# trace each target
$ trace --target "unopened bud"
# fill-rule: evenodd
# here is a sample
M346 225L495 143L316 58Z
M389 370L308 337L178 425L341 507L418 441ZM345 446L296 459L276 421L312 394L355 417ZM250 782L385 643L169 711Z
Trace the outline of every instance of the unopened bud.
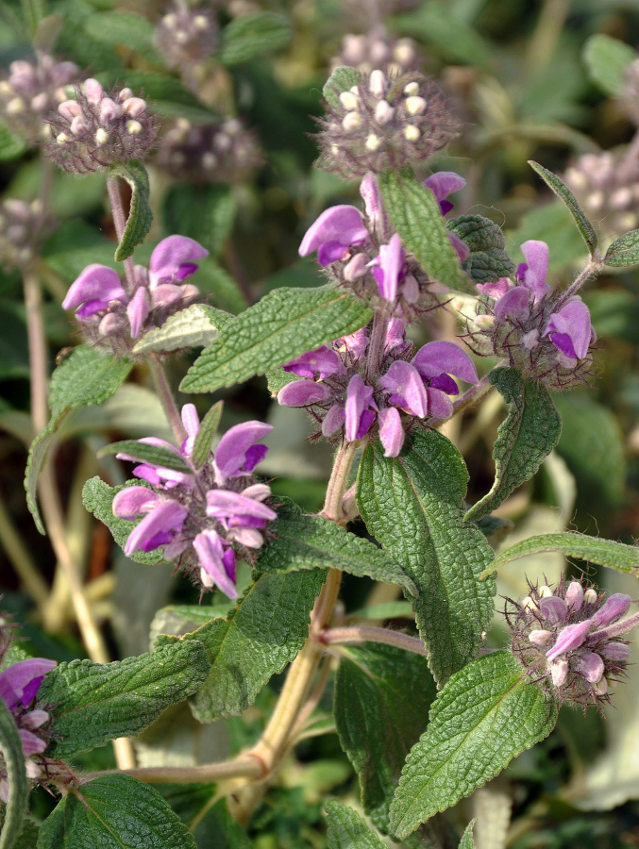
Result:
M417 96L410 96L406 98L405 103L406 109L409 114L414 116L421 114L425 111L428 102L423 97Z
M7 104L5 108L8 115L15 115L20 113L24 111L26 105L23 100L19 97L15 97L10 100Z
M365 146L369 151L374 152L380 147L381 143L381 139L375 134L371 133L367 137Z
M137 117L146 110L147 106L146 102L144 99L137 97L130 97L123 103L122 108L124 112L134 118Z
M377 105L375 109L375 119L380 125L384 125L392 120L395 111L386 100L381 100Z
M127 132L131 135L137 135L141 132L143 128L141 123L135 120L128 120L126 126Z
M361 117L359 113L355 111L346 113L342 121L342 126L345 131L348 132L354 131L360 127L362 123Z
M350 91L340 92L339 99L343 107L347 110L357 110L359 103L359 99L358 95Z
M403 92L405 95L410 96L418 95L419 91L419 86L417 82L414 81L409 83L404 87Z
M95 134L95 141L98 146L102 146L108 141L109 135L107 131L103 127L99 127Z
M409 125L404 128L404 135L407 141L411 142L415 142L419 140L421 134L417 126Z
M380 98L384 96L386 89L386 78L384 74L381 70L377 69L371 72L369 83L369 89L372 94Z

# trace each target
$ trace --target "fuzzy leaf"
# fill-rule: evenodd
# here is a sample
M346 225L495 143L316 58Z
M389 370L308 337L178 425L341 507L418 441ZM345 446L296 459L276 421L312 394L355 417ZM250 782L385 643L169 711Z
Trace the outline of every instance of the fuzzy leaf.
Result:
M87 660L76 660L60 664L45 677L38 694L38 704L52 706L52 739L47 754L61 758L80 751L87 751L115 737L135 735L151 724L165 708L182 700L195 691L206 679L210 667L204 645L195 640L187 642L178 642L135 657L130 657L104 665Z
M192 460L197 468L201 467L210 455L212 442L217 432L223 411L223 402L218 400L209 410L206 414L201 423L193 446L192 456Z
M448 225L450 231L454 233L468 246L470 253L462 265L463 269L475 283L480 283L497 280L498 278L512 276L515 269L515 265L506 253L504 236L499 226L488 218L478 215L464 215L450 221Z
M607 94L615 96L619 95L622 89L625 70L637 55L634 49L622 41L603 34L594 34L586 41L583 56L586 67L591 79L599 85Z
M41 826L37 849L60 849L64 847L81 849L197 849L194 840L187 828L155 789L128 775L106 775L76 787L72 787Z
M325 807L328 827L327 831L328 849L387 849L386 844L373 832L369 829L359 815L351 808L337 801L332 801L327 803Z
M30 447L24 482L28 507L40 532L45 533L36 500L37 480L56 431L64 418L74 408L102 403L112 396L127 377L134 363L128 359L118 359L104 354L94 347L83 345L76 348L54 371L51 377L49 402L51 415L48 425L34 440Z
M595 251L598 243L598 238L593 226L571 191L558 176L533 160L527 161L531 167L543 180L546 184L565 205L568 209L591 254Z
M463 271L458 257L451 243L446 223L434 194L412 175L389 172L379 176L380 189L391 221L401 238L405 248L413 254L420 265L434 279L462 292L475 293L474 286Z
M391 808L391 823L398 837L403 838L436 813L447 809L501 772L516 755L543 739L553 730L559 709L538 686L525 677L521 666L507 651L499 651L476 660L454 675L439 694L431 709L428 728L409 753Z
M219 337L200 356L190 368L180 387L184 392L209 392L247 380L308 351L328 343L341 336L351 333L365 325L371 317L371 311L359 301L343 291L326 286L315 289L294 289L284 288L273 291L221 328Z
M138 461L164 467L182 472L191 472L190 468L181 455L175 454L167 448L150 444L137 440L122 440L103 447L98 451L97 456L101 457L106 455L123 454L134 457Z
M281 15L270 12L260 12L237 18L224 28L222 36L222 44L216 57L221 63L227 66L233 66L247 61L264 53L276 50L288 44L291 37L291 28L288 20Z
M563 533L543 534L530 537L505 549L498 554L486 574L494 571L504 564L528 555L552 551L558 551L569 557L577 557L588 562L614 569L620 572L633 574L639 576L639 546L570 532Z
M495 464L495 480L490 491L467 512L466 521L473 522L493 511L516 488L535 474L544 459L557 444L561 433L561 420L547 389L541 382L523 377L516 369L505 367L496 369L489 375L490 382L500 391L509 407L507 416L499 427L493 453Z
M139 339L133 349L133 354L144 354L155 351L168 352L199 346L209 346L218 335L219 328L232 317L229 314L202 304L195 304L176 313L168 318L161 327L152 329Z
M226 619L215 619L182 639L186 641L193 639L204 643L208 653L211 669L208 679L191 698L191 707L196 718L202 722L209 722L221 717L238 715L253 703L257 695L273 674L281 672L285 665L294 659L307 637L310 612L325 577L321 570L283 575L260 575ZM165 636L159 640L165 641L173 639Z
M138 161L132 160L128 162L115 165L110 168L108 173L110 178L122 177L129 184L131 191L131 196L129 213L121 240L115 252L114 258L118 263L133 255L135 247L141 243L149 231L153 218L149 196L150 189L148 175L143 164Z
M166 231L183 234L201 243L214 257L221 251L233 227L237 210L237 203L230 187L226 185L199 185L180 183L171 187L164 200L163 213Z
M419 587L419 595L413 602L419 630L429 649L429 666L439 684L475 657L482 633L492 618L494 585L478 579L494 557L480 529L463 523L463 502L468 476L463 460L451 442L436 431L417 432L410 446L396 458L384 457L379 443L368 445L361 460L357 484L357 502L367 527L389 555L403 566Z
M0 121L0 162L10 161L17 158L22 155L26 148L25 142L18 136L13 134L7 125Z
M475 843L473 839L473 829L477 819L473 819L468 825L463 834L459 845L459 849L475 849Z
M352 87L356 86L361 82L363 77L362 72L351 66L337 66L331 73L322 90L322 94L325 100L334 108L340 108L340 104L339 95L344 92L349 91Z
M614 267L627 267L639 263L639 230L632 230L616 239L609 247L604 258L604 263L609 266Z
M27 806L29 791L22 745L14 717L0 697L0 752L4 761L9 792L9 799L6 806L4 819L0 833L0 849L12 849L21 833Z
M367 576L380 581L399 584L407 589L410 594L416 594L417 588L414 581L402 567L387 556L385 552L367 540L350 533L343 528L319 516L304 515L293 501L281 497L277 500L282 503L277 509L277 518L269 527L269 540L261 550L257 566L262 572L283 573L320 568L333 568L360 577Z
M425 658L392 646L376 644L361 646L344 646L335 682L334 715L340 742L359 778L364 809L380 830L388 832L388 808L408 752L426 727L428 711L436 695L436 689Z

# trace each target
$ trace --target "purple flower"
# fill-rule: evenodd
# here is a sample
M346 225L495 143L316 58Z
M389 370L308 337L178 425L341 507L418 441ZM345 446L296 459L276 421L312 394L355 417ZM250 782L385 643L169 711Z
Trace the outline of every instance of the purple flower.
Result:
M101 310L108 308L111 301L129 302L127 296L122 286L119 275L111 268L97 264L91 264L83 270L79 276L70 287L62 304L63 309L71 309L77 307L76 316L80 319L88 318Z
M466 184L466 180L455 172L445 171L440 171L433 174L425 180L423 184L432 191L436 199L439 203L442 215L445 215L453 209L453 203L445 199L450 195L462 189Z
M378 284L380 293L384 299L392 303L396 300L405 255L400 238L397 234L393 234L388 244L380 245L379 254L373 267L373 274Z
M592 335L590 316L588 309L579 296L574 296L559 311L552 313L543 335L547 335L558 350L570 359L583 359L587 354Z
M250 421L232 427L220 440L214 454L214 464L216 480L220 486L225 484L229 478L251 474L256 465L266 456L268 448L258 441L272 431L272 426L258 421Z
M355 441L362 438L369 430L375 419L377 406L373 400L373 389L364 383L360 375L356 374L350 380L346 391L345 414L345 436L348 441Z
M323 345L322 347L306 353L295 359L283 366L284 370L304 378L316 378L323 379L332 375L344 373L344 367L338 354L333 350Z
M317 251L319 264L324 266L343 258L348 254L350 247L361 244L369 238L368 231L365 226L361 214L357 208L349 205L338 205L325 210L311 226L306 233L299 247L299 255L304 256Z
M179 235L172 235L160 241L151 254L149 267L150 273L150 287L152 291L159 283L182 283L185 278L197 271L198 267L195 261L207 257L209 253L204 247L191 238Z

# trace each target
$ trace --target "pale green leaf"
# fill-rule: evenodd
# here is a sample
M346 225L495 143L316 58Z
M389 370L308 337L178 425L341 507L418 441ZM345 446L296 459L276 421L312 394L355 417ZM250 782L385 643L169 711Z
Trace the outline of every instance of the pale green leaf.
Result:
M544 384L539 381L524 377L514 368L504 367L493 370L489 377L491 383L500 391L509 407L507 416L498 429L498 436L493 449L495 465L495 480L490 491L467 512L466 521L475 521L491 512L517 487L534 475L544 459L557 444L561 433L561 419Z
M328 849L387 849L386 844L372 831L368 827L357 813L351 808L337 801L332 801L327 803L325 807L328 827L327 831Z
M9 797L6 807L4 820L0 833L0 849L12 849L21 833L28 802L28 788L24 756L21 742L15 720L4 701L0 697L0 752L4 761L9 791Z
M609 266L614 267L628 267L639 263L639 230L633 230L616 239L609 247L604 258L604 263Z
M592 224L587 217L571 191L558 176L533 160L529 160L528 163L565 205L568 209L591 254L595 251L598 243L597 235Z
M322 90L322 94L329 105L335 108L340 108L341 105L339 95L344 92L348 91L353 87L357 86L362 82L363 76L362 72L356 68L349 66L337 66L331 73Z
M497 280L501 277L511 277L516 267L505 251L505 241L504 236L499 226L488 218L478 215L464 215L450 221L448 225L451 232L455 233L469 248L470 254L461 266L464 270L475 283L480 283Z
M247 380L304 353L361 328L370 320L371 310L344 291L325 286L317 289L279 289L270 293L221 328L219 337L200 356L190 368L180 387L184 392L209 392Z
M525 677L521 666L507 651L499 651L474 661L453 676L439 694L431 709L428 728L410 752L391 807L391 823L398 837L403 838L436 813L447 809L501 772L515 756L546 737L552 730L557 719L558 707L536 684Z
M213 440L217 432L220 422L223 410L223 401L218 401L208 411L200 424L193 446L192 455L192 461L198 468L202 466L209 456Z
M163 352L169 352L199 346L205 347L213 342L218 334L218 330L231 316L225 312L200 304L195 304L172 315L159 327L150 330L138 340L133 349L133 354L145 354L158 351Z
M124 454L138 461L187 473L192 471L181 455L173 452L170 449L136 440L122 440L102 447L97 453L98 457L117 454Z
M289 22L284 16L270 12L259 12L254 14L238 17L224 28L222 36L222 43L217 55L222 64L229 66L233 66L247 61L258 55L276 50L287 45L291 37L291 28Z
M630 63L638 57L633 48L619 40L604 34L599 33L592 36L586 40L583 57L586 67L591 79L599 85L607 94L615 96L620 94L622 90L625 71Z
M114 256L116 262L121 262L132 255L136 246L142 242L149 231L153 217L149 195L150 191L148 175L144 166L141 162L133 160L129 162L115 165L109 169L109 179L121 177L129 184L131 191L131 197L129 211L123 234Z
M475 849L475 844L473 838L473 831L476 821L474 818L468 825L463 834L459 845L459 849Z

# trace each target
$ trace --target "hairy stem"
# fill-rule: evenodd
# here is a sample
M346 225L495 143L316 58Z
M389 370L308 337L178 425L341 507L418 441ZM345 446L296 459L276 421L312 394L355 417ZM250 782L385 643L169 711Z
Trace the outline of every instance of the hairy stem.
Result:
M373 642L391 645L404 650L424 656L428 656L428 652L423 642L419 638L408 635L398 631L393 631L382 627L357 625L347 627L325 628L318 637L320 644L357 644L365 642Z
M575 295L587 280L596 275L600 270L603 264L601 260L596 257L591 257L586 266L573 282L561 295L554 310L557 311Z
M374 315L372 328L368 347L365 371L365 380L368 381L375 378L378 374L382 362L389 320L389 316L386 310L376 310Z
M166 416L175 438L178 446L182 444L186 437L186 432L183 425L182 420L161 362L156 354L150 354L147 358L147 363L152 376L163 408Z
M123 206L117 177L108 177L106 181L108 195L118 242L122 240L126 224L126 219ZM135 289L135 281L132 257L128 257L123 263L128 291L127 293L130 297Z

